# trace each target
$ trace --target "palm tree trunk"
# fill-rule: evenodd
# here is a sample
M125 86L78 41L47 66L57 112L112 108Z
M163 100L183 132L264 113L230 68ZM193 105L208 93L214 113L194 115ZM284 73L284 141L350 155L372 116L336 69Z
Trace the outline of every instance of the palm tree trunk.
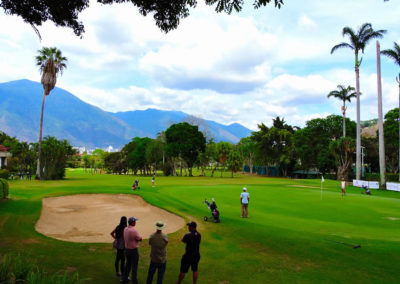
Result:
M398 165L399 177L399 182L400 180L400 73L399 75L399 82L398 80L399 84L399 159L398 163L399 167Z
M41 172L42 174L41 167L41 151L42 137L43 119L44 110L45 98L46 96L44 92L43 96L41 112L40 127L39 135L38 148L38 156L36 174L35 179L41 179Z
M356 78L356 90L357 96L356 101L357 123L356 132L357 130L356 137L356 179L360 181L361 173L361 137L360 116L360 90L359 75L358 56L356 53L356 64L355 68Z
M376 41L377 51L377 75L378 97L378 115L379 137L379 153L380 175L380 182L382 187L385 188L386 184L386 170L385 159L384 136L383 119L382 108L382 94L381 73L380 50L380 48L379 41Z
M345 102L343 105L343 137L346 137L346 117L345 112L346 114Z

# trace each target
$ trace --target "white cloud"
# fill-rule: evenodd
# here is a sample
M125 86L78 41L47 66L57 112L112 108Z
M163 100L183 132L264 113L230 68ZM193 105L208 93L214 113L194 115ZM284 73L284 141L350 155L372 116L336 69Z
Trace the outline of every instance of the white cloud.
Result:
M354 55L350 50L329 54L332 46L347 39L340 34L344 26L356 27L365 22L372 22L374 28L384 28L390 30L381 43L382 48L392 47L392 42L399 39L398 18L400 7L396 1L359 0L343 1L303 0L305 1L289 1L279 10L271 6L255 11L247 8L242 13L229 15L215 13L212 7L206 7L202 0L189 17L183 20L177 30L164 34L157 29L151 14L143 18L132 4L100 5L91 0L91 6L80 15L86 30L83 39L76 37L70 29L60 28L48 22L39 28L43 38L41 43L31 27L18 18L0 14L0 26L7 27L0 30L0 82L23 78L39 81L40 75L34 63L35 52L43 46L57 46L69 60L67 69L57 84L85 101L109 111L124 111L151 108L178 110L223 123L239 122L253 129L262 121L269 126L273 118L278 116L295 125L303 125L309 119L326 116L331 113L340 114L340 101L326 98L327 93L340 84L356 86L353 67ZM377 117L374 43L366 48L361 72L362 120ZM398 89L392 78L383 78L383 100L384 112L398 105ZM355 101L348 106L348 116L355 120ZM382 63L382 68L397 70L394 66Z

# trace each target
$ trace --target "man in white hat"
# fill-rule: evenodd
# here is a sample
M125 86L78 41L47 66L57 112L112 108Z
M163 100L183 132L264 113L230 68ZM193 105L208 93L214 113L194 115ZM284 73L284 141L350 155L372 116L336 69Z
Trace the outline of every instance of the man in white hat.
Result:
M246 187L243 187L243 191L240 196L241 205L242 209L242 213L241 217L243 218L247 218L248 216L248 211L249 197L250 197Z
M161 230L166 227L165 223L161 221L157 221L155 224L156 232L151 234L149 239L149 243L151 247L151 252L150 256L151 260L148 272L147 284L152 284L154 274L157 269L158 271L157 284L162 284L164 275L166 268L166 247L168 243L168 236Z

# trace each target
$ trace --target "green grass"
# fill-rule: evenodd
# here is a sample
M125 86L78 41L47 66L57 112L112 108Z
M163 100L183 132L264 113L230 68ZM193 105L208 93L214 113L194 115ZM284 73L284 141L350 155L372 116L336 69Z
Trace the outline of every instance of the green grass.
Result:
M151 188L151 177L139 177L141 189L134 192L129 189L135 177L112 175L92 175L81 170L69 170L65 181L10 181L10 200L0 202L0 254L26 252L37 259L37 263L51 274L65 270L78 272L81 278L89 278L89 283L118 283L113 269L114 255L111 244L82 244L60 241L41 235L33 229L40 215L42 197L87 193L115 193L138 194L150 203L182 216L187 220L197 220L202 235L201 256L199 267L199 283L396 283L400 277L397 265L400 261L400 193L372 190L372 196L361 195L361 189L349 187L345 197L341 197L339 182L326 180L321 199L320 180L297 180L243 176L238 174L232 179L228 171L222 179L217 171L214 177L156 177L156 188ZM180 258L184 251L184 245L179 241L187 229L183 228L169 237L167 269L164 283L175 283L179 272ZM203 201L211 196L215 198L221 214L221 224L205 222L201 219L210 213ZM139 283L145 283L149 260L149 247L146 241L140 246ZM239 196L243 186L247 187L251 197L248 220L240 218ZM333 241L345 242L351 244L361 244L361 249L356 249ZM183 283L191 283L191 275L187 275Z

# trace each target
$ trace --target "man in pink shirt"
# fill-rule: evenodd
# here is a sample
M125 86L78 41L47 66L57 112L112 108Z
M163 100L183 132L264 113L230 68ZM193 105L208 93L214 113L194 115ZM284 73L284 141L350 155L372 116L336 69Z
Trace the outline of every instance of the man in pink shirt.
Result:
M137 272L139 257L138 249L140 240L142 242L142 238L139 234L134 228L138 219L134 217L130 217L128 220L128 226L124 230L125 253L126 261L126 265L122 280L120 281L123 283L128 283L128 277L131 269L132 273L132 283L138 284L137 276Z

